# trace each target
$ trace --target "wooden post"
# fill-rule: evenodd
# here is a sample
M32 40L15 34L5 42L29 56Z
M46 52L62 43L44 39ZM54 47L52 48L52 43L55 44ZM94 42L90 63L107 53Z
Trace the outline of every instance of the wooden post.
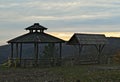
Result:
M100 64L100 56L99 45L95 45L96 48L98 52L97 59L97 63Z
M100 62L101 58L101 54L105 45L101 45L103 44L99 45L99 63L101 63L101 60Z
M105 45L99 44L100 45L95 45L96 48L98 52L98 64L100 64L101 56L102 51Z
M59 55L60 58L59 59L59 64L61 67L62 61L62 43L59 43L60 48L59 52L60 50Z
M35 59L35 66L37 66L38 62L38 43L34 43L34 47Z
M8 65L11 67L13 64L13 60L14 52L13 54L14 50L14 45L15 44L11 43L11 51L10 62L12 64Z
M62 43L60 43L60 59L62 59Z
M82 50L83 45L79 45L79 57L80 57Z
M38 56L39 52L38 54L39 50L39 46L37 42L36 46L37 45L36 47L37 51L36 49L36 54L37 64L38 66Z
M77 58L76 57L77 61L76 61L79 65L81 63L80 58L82 50L83 45L78 44L80 45L78 45L79 50L79 54Z
M18 51L19 53L18 47L18 43L16 43L16 58L18 58Z
M20 43L20 65L21 65L22 53L22 43Z
M34 50L35 56L34 57L35 65L36 67L36 43L34 43Z
M12 42L11 45L11 54L10 59L13 59L13 48L14 44Z
M100 52L102 52L105 46L106 45L101 45Z
M98 64L100 64L100 63L101 57L100 59L101 51L101 45L98 45Z

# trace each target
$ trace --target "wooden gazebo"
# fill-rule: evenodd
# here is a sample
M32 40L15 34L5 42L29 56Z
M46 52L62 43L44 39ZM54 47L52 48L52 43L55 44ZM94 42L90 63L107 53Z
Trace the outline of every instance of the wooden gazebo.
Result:
M14 56L15 54L17 59L18 58L20 60L20 64L21 64L22 56L23 47L22 49L23 46L21 45L25 44L29 44L27 43L32 44L34 44L34 58L33 56L34 61L34 65L37 66L38 64L38 62L39 58L38 60L39 52L39 45L42 43L58 43L60 48L59 49L59 57L61 60L62 52L62 43L66 42L63 40L48 34L43 31L48 29L38 23L33 23L35 24L25 29L30 31L29 32L29 33L23 35L15 38L11 40L10 40L7 42L11 44L11 53L10 58L11 60L15 59ZM29 55L28 53L27 55Z
M99 64L100 62L100 57L101 53L103 50L105 45L108 43L106 38L104 34L87 34L75 33L67 43L69 45L78 45L79 47L79 57L80 57L82 50L83 46L95 46L96 50L97 48L98 53L98 57L97 60Z

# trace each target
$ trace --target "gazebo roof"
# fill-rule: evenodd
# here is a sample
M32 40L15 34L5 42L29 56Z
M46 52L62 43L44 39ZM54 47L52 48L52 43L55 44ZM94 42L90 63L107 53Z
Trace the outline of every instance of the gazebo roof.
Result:
M31 32L30 30L30 32L21 36L20 36L8 41L8 43L36 43L34 42L43 43L59 43L66 42L64 40L60 39L49 34L42 32L44 31L37 32L39 31L32 32L34 31ZM32 29L37 30L41 30L41 29L42 28L42 30L47 29L48 28L41 27L40 26L39 28L39 23L36 24L38 25L35 24L25 29L32 30L30 29L34 30Z
M107 40L104 34L87 34L75 33L72 37L68 42L69 45L79 45L77 44L89 45L92 44L90 45L95 44L106 44L107 42Z
M38 23L33 23L35 24L30 26L24 29L28 30L46 30L48 29Z

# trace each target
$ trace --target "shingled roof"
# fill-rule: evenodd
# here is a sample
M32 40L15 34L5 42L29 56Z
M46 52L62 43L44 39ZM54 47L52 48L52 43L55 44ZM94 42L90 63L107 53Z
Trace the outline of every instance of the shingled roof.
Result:
M58 38L46 33L44 33L44 30L47 30L47 28L43 27L40 25L38 24L40 23L35 23L35 24L27 28L26 29L26 30L30 30L30 32L21 36L20 36L8 41L8 43L32 43L36 42L41 43L61 43L66 41L63 40ZM36 31L33 31L34 30Z
M20 36L9 41L7 42L10 43L32 43L36 42L43 43L51 43L49 42L53 43L51 42L55 43L64 42L64 40L58 38L53 36L46 33L40 33L36 32L34 33L28 33L24 35Z
M43 26L38 23L34 23L34 25L32 25L26 28L26 30L39 30L44 29L42 30L47 30L47 28Z
M86 45L93 44L106 44L107 42L107 40L104 34L87 34L75 33L68 42L69 45L75 45L82 44Z

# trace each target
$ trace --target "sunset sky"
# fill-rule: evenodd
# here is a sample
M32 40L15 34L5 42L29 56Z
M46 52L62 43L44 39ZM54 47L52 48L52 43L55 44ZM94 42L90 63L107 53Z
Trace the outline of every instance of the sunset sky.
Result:
M26 33L27 32L23 29L29 26L33 25L33 23L39 23L44 26L48 28L48 30L47 32L54 35L67 40L70 36L74 35L72 34L77 32L82 33L99 33L106 34L106 36L113 36L120 37L120 0L0 0L0 45L7 43L5 42L13 38L22 34Z

